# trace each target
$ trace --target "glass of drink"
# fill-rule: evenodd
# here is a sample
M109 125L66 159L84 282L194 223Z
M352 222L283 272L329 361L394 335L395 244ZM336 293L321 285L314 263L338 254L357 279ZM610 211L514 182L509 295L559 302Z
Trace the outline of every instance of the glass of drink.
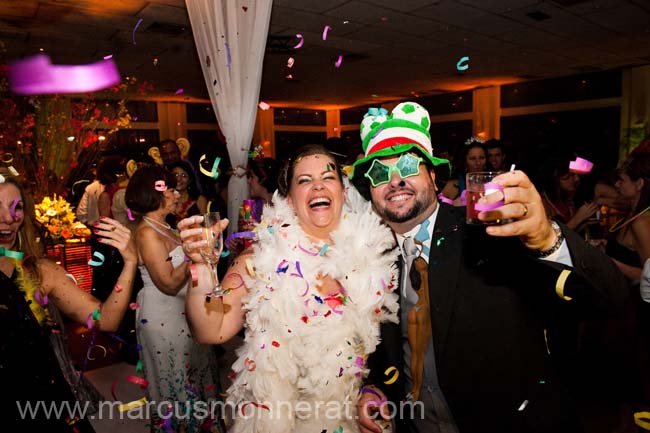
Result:
M499 185L492 183L493 179L504 172L499 172L493 171L491 172L471 172L466 174L466 220L467 224L480 225L496 225L510 223L512 220L497 219L488 221L483 221L479 220L478 215L481 211L495 209L503 205L503 199L490 205L484 205L478 209L476 207L478 200L488 195L495 193L499 193L503 194L502 189Z

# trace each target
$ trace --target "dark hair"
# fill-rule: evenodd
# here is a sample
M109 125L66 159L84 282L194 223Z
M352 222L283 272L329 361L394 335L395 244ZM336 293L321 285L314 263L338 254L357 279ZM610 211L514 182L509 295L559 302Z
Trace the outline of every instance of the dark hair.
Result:
M189 197L193 200L197 199L199 195L196 176L192 167L188 161L180 160L173 163L168 167L170 172L176 167L180 168L187 173L189 181L188 184L187 189Z
M640 194L640 197L636 207L632 212L637 213L650 206L650 154L644 153L638 153L629 157L621 168L619 172L628 175L632 181L636 181L640 179L644 179L644 184Z
M536 182L535 182L541 192L546 193L549 199L554 202L567 199L562 195L564 194L561 190L559 180L561 178L569 173L569 164L572 159L568 156L553 156L540 166L538 178Z
M493 138L488 140L484 143L484 144L485 149L491 149L500 148L503 152L505 149L504 143L501 140Z
M97 170L97 177L99 181L102 185L106 185L117 182L117 174L125 172L125 162L123 157L116 155L111 155L105 157L100 163Z
M332 163L341 183L343 183L342 172L339 166L336 162L336 158L323 145L315 144L306 144L297 149L285 163L280 171L278 178L278 191L281 197L285 197L289 194L291 182L294 173L295 165L304 157L315 155L323 155L331 159Z
M23 202L23 222L17 232L17 243L11 248L25 253L23 264L24 268L28 271L31 277L35 279L40 285L41 279L41 275L37 266L37 260L43 256L42 244L36 241L43 229L40 223L36 220L35 213L35 206L33 198L27 193L23 183L20 178L13 175L6 167L2 166L0 169L0 173L4 178L4 184L8 183L13 185L18 189Z
M266 189L269 193L273 193L278 187L278 176L280 168L278 163L275 159L266 157L260 160L251 160L249 164L249 171L259 179L258 183Z
M155 182L161 180L165 181L167 188L175 188L176 184L175 178L169 171L162 167L158 166L147 166L139 169L134 173L128 184L125 194L125 201L128 208L135 214L140 216L160 208L164 199L163 192L159 191L155 189Z
M466 145L462 147L462 156L460 159L459 163L462 164L463 170L467 171L467 164L466 160L470 150L474 148L479 148L483 150L484 155L486 159L486 165L487 163L487 152L484 144L478 141L473 141Z

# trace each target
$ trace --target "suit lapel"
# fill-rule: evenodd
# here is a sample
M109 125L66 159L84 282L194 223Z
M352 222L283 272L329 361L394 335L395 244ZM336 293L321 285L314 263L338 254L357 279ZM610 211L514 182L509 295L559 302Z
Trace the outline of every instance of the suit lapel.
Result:
M463 223L455 209L451 206L441 203L433 233L429 262L429 273L428 277L429 283L431 314L434 347L437 359L443 354L446 340L457 294L457 286L460 268L463 237Z

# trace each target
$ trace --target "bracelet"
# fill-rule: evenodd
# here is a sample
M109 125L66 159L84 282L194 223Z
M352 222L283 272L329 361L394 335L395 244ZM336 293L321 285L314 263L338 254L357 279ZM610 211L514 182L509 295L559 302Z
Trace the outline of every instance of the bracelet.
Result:
M556 222L552 220L551 225L556 235L556 239L553 245L549 249L543 250L539 250L535 251L536 258L545 258L551 255L560 249L561 246L564 241L564 236L560 227Z

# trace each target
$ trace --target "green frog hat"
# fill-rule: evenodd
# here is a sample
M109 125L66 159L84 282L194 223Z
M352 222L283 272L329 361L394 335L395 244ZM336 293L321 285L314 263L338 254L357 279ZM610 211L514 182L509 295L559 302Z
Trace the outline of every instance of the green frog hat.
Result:
M354 163L350 179L364 198L370 199L370 187L368 179L364 176L370 167L374 159L401 154L409 151L413 151L419 154L427 165L434 168L437 178L444 180L449 178L451 168L448 160L433 156L431 140L429 132L430 118L426 109L417 103L413 102L402 102L396 106L390 114L384 108L369 108L360 126L360 133L365 156Z

